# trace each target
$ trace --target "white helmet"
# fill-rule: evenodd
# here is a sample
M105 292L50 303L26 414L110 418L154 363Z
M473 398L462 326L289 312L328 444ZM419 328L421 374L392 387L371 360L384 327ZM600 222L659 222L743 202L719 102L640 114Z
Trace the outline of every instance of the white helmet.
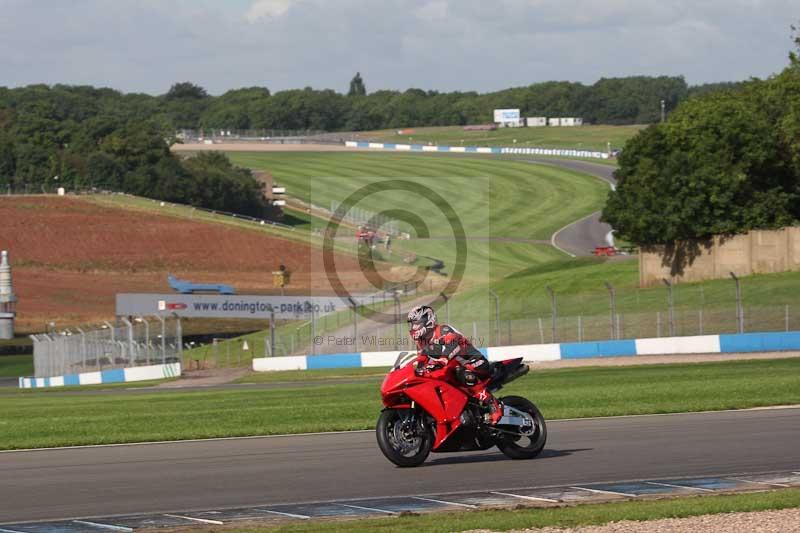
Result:
M410 334L413 340L417 341L423 339L430 334L432 334L437 324L435 311L430 306L416 306L409 311L407 319L410 327Z

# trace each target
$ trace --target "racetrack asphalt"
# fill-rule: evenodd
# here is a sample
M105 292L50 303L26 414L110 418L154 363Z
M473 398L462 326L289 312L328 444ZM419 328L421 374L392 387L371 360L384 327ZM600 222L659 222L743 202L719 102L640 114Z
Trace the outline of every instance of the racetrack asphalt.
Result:
M564 227L554 234L551 241L553 245L562 250L575 256L585 256L592 255L596 246L607 246L606 236L612 229L610 225L600 222L601 211L597 211ZM616 181L613 175L615 167L585 161L548 159L546 160L528 160L532 163L550 165L577 171L594 176L608 183L612 186L616 186Z
M417 495L475 490L496 490L673 477L757 473L800 468L800 407L771 409L572 420L550 422L548 443L541 457L527 461L511 461L494 449L484 452L433 454L421 468L397 469L381 455L372 432L359 432L7 452L0 453L0 522L55 519L131 513L187 511L201 509L386 496Z

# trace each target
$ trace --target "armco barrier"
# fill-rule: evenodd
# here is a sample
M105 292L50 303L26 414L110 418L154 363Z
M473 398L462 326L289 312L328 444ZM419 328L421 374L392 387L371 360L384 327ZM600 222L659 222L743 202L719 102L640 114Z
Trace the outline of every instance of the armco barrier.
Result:
M102 371L43 378L19 378L19 388L34 388L68 386L128 382L162 379L181 376L181 366L179 362L166 364L114 369Z
M480 350L492 361L520 357L529 362L541 362L571 359L649 355L719 353L734 353L772 351L800 350L800 332L758 333L713 335L568 343L491 347ZM327 355L260 358L253 359L253 371L298 370L332 368L383 367L392 365L400 351L385 352L368 352Z
M380 143L361 141L346 141L345 146L351 148L384 150L407 151L439 152L475 153L534 155L589 158L600 159L608 159L609 155L605 152L571 149L560 149L525 147L490 147L460 146L456 147L435 145Z

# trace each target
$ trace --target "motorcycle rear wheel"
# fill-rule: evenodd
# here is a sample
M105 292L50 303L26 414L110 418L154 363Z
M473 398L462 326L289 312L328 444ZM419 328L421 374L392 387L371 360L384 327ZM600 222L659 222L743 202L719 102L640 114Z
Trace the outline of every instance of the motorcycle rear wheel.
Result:
M422 423L422 413L415 412L410 409L386 409L381 413L376 426L376 435L379 447L386 458L396 465L402 467L413 467L422 464L430 453L434 440L434 436L430 427Z
M536 428L535 432L529 436L524 436L504 435L498 439L496 445L501 452L511 459L530 459L539 455L545 446L547 435L546 423L544 417L535 405L525 398L517 396L506 396L500 400L504 404L531 415L534 421Z

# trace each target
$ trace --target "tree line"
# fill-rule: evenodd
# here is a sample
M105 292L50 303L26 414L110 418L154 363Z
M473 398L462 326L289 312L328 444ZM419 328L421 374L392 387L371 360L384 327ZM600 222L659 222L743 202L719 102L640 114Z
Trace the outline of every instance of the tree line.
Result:
M741 233L754 229L772 229L800 223L800 35L794 39L798 51L790 53L790 63L782 72L765 80L755 80L699 95L684 102L671 114L665 123L647 127L627 143L619 158L616 190L610 193L602 218L616 229L619 235L638 244L659 244L705 238L712 235Z
M258 183L247 170L236 168L222 155L200 155L186 160L175 156L168 150L178 129L277 129L345 131L436 125L455 125L491 122L494 108L520 108L523 116L581 116L587 122L612 124L649 123L659 120L661 99L669 110L709 87L688 87L683 77L638 77L602 79L590 86L569 82L548 82L488 93L425 91L417 88L400 91L382 90L368 93L364 79L357 73L345 95L332 90L299 89L271 93L267 87L239 88L214 97L192 82L175 83L164 95L128 94L108 88L61 85L34 85L18 88L0 88L0 190L53 190L57 182L73 189L101 188L257 216L269 214Z
M158 99L144 95L125 95L113 90L79 86L55 86L36 85L18 89L0 88L0 194L10 191L51 192L61 185L70 190L97 189L126 192L142 196L256 216L269 216L270 209L263 199L262 188L248 170L234 167L224 154L207 153L184 160L169 152L174 139L174 128L169 116L163 113ZM181 106L176 106L170 113L181 113Z
M267 88L257 87L235 89L216 97L210 96L200 87L184 81L179 98L174 98L163 108L167 119L178 129L274 129L340 131L363 131L392 128L478 124L492 122L494 108L519 108L523 116L582 117L585 123L616 124L648 124L660 120L662 99L667 109L672 109L694 95L718 89L720 84L688 86L683 77L648 77L604 78L591 85L572 82L552 81L487 93L467 92L442 92L412 88L404 91L380 90L368 93L363 79L359 72L351 81L347 95L331 90L316 90L309 87L272 93ZM165 97L169 100L175 92L175 85Z

